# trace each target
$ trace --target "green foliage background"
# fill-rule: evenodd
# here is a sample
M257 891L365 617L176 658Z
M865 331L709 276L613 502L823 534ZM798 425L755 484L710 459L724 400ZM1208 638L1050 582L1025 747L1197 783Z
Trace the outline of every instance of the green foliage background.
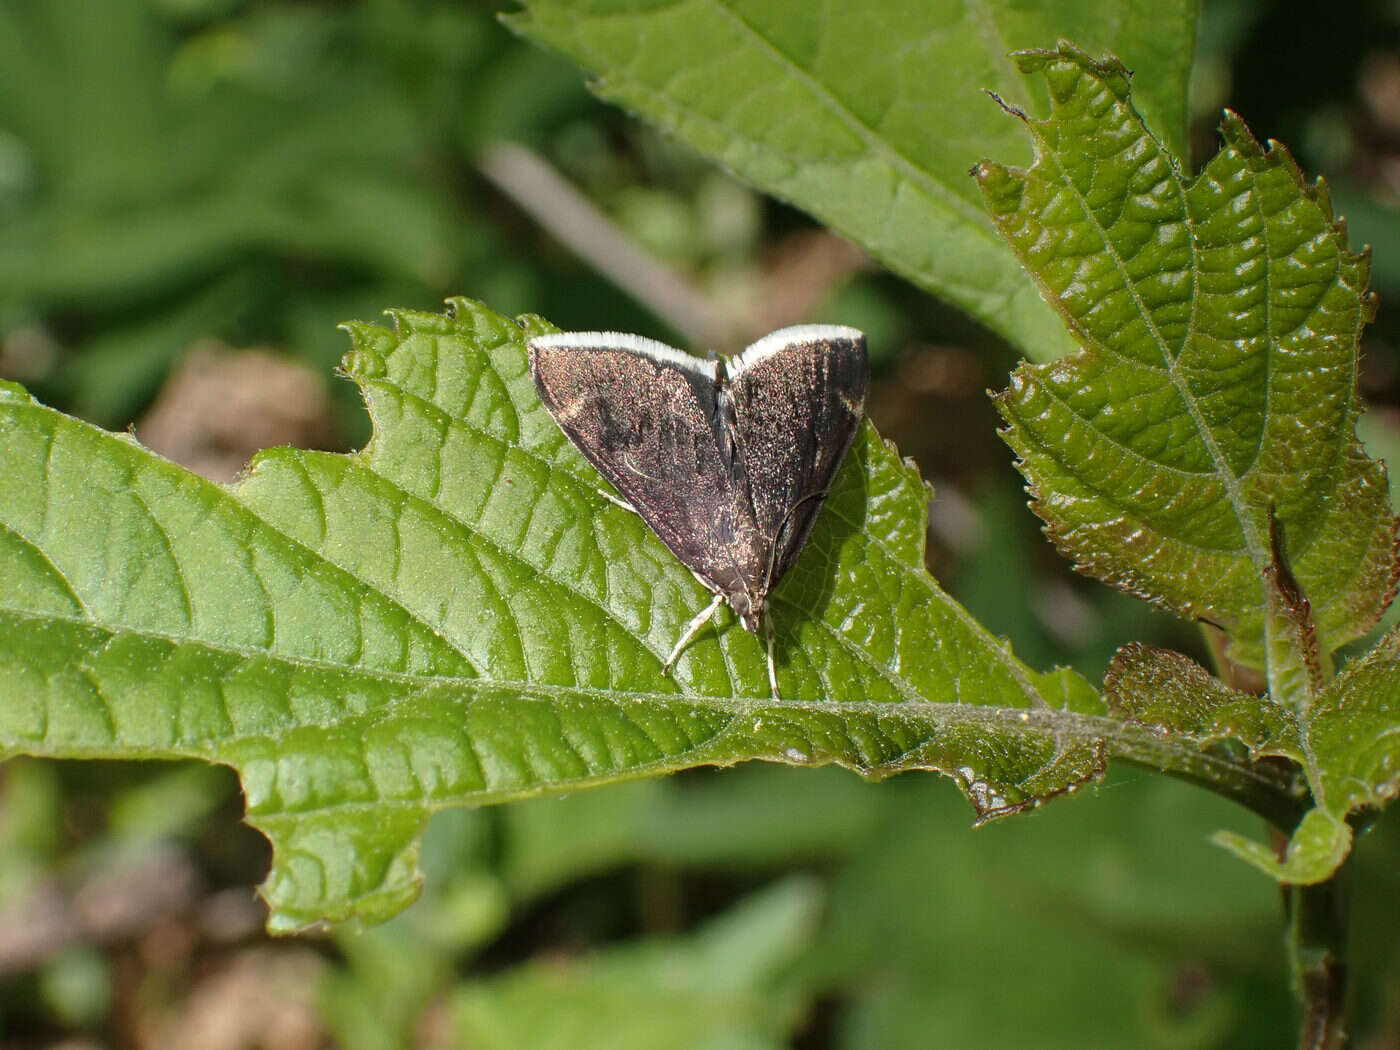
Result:
M1017 1046L1034 1030L1041 1045L1254 1046L1283 1043L1291 1033L1274 886L1205 842L1221 826L1257 838L1256 823L1202 792L1142 774L1117 774L1088 795L971 834L971 813L948 782L913 774L876 787L839 772L743 767L437 818L424 845L425 898L388 926L317 941L319 1016L346 1047L394 1046L422 1040L424 1014L479 1046L927 1046ZM215 334L237 345L271 344L327 375L347 347L335 324L401 303L433 311L447 294L468 293L504 313L535 311L562 325L669 333L637 304L561 252L474 173L479 148L501 137L533 145L589 190L627 231L691 272L739 278L803 219L718 176L706 164L588 96L574 67L503 30L489 7L451 4L25 3L0 3L0 318L8 368L44 401L118 429L137 416L193 340ZM233 778L207 768L14 762L0 772L0 913L24 910L40 887L67 885L172 844L192 860L209 890L245 887L263 877L264 846L237 823L241 804ZM986 414L963 438L935 427L889 434L931 474L970 494L986 538L973 548L940 551L939 578L1033 667L1069 662L1097 680L1114 645L1133 638L1191 646L1131 601L1057 577ZM1201 22L1196 157L1209 155L1218 104L1237 105L1258 133L1288 140L1307 171L1340 171L1373 144L1332 135L1367 35L1346 36L1353 52L1325 53L1287 9L1208 3ZM136 936L68 945L8 974L0 994L0 1032L15 1040L81 1030L121 1038L119 969L150 955ZM863 274L832 290L819 315L863 326L886 349L938 332L976 349L979 387L1002 386L1016 354L992 332L966 323L890 276ZM1399 920L1389 908L1400 844L1393 814L1359 844L1356 898L1359 1028L1393 1033ZM1380 292L1400 286L1395 216L1384 197L1341 174L1335 196L1357 243L1376 243ZM1091 625L1066 644L1025 597L1070 587ZM148 961L137 984L176 1016L188 987ZM345 447L367 433L351 384L339 384ZM1308 37L1308 76L1268 76L1296 37ZM1395 323L1382 312L1367 353L1392 370ZM899 361L882 361L890 401L910 412ZM195 938L194 958L265 947L252 933L231 947ZM986 102L974 72L949 116ZM1259 87L1312 79L1318 88L1301 98ZM1025 149L1008 120L1008 161ZM740 217L716 238L716 214Z

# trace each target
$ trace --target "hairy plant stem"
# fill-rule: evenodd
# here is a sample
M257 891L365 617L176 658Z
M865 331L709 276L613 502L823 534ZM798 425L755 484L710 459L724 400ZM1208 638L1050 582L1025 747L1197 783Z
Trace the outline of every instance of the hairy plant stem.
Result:
M1282 900L1287 924L1286 947L1293 989L1302 1009L1298 1047L1302 1050L1344 1050L1348 1043L1347 1023L1348 973L1346 935L1349 910L1349 874L1351 861L1348 857L1327 881L1311 885L1281 885ZM1230 662L1225 656L1226 634L1207 628L1206 635L1224 679L1237 688L1256 687L1255 673ZM1293 824L1280 822L1252 806L1272 824L1275 850L1282 859L1288 845ZM1306 794L1295 803L1298 820L1311 800ZM1276 564L1284 564L1281 552L1276 542L1275 551ZM1313 683L1313 692L1319 692L1325 683Z
M1300 1050L1342 1050L1348 1043L1346 1024L1348 969L1346 958L1346 933L1349 898L1349 860L1327 881L1312 885L1283 886L1284 904L1288 919L1287 948L1294 989L1303 1008L1299 1042Z
M1312 885L1282 885L1281 892L1287 926L1286 947L1293 987L1302 1009L1299 1050L1343 1050L1347 1045L1346 1019L1348 980L1346 941L1350 861L1346 861L1328 881ZM1309 806L1309 795L1296 791L1296 770L1290 762L1255 762L1202 751L1198 760L1177 750L1127 733L1114 740L1115 757L1202 786L1245 807L1267 821L1280 856L1286 848L1292 831Z

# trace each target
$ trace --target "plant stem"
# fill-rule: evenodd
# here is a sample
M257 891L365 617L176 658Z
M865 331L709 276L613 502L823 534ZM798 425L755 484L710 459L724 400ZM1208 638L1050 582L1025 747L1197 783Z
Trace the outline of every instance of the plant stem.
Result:
M1284 900L1289 920L1287 946L1294 987L1303 1008L1299 1050L1341 1050L1347 1045L1346 1018L1348 971L1346 960L1346 924L1348 897L1347 887L1349 864L1344 864L1330 880L1313 885L1284 887Z

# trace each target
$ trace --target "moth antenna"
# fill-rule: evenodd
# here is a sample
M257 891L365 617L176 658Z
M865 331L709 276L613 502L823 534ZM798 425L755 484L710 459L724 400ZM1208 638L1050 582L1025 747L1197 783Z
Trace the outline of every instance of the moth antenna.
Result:
M776 559L781 546L780 541L794 514L804 503L814 499L823 499L829 494L830 488L809 494L800 499L787 510L775 534L768 566L765 572L764 587L764 595L768 594L771 588L774 573L776 569Z

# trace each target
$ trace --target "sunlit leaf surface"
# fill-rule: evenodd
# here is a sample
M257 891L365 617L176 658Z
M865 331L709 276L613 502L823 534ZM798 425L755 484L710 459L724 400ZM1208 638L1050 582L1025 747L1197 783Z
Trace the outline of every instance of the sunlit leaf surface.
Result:
M363 389L376 426L370 446L354 456L276 449L260 454L241 483L227 489L194 477L136 444L46 409L7 386L0 406L0 572L0 742L6 754L138 758L189 756L232 765L242 777L250 820L273 840L275 863L265 890L280 928L324 918L383 918L415 896L417 838L428 815L447 806L508 800L696 766L760 758L794 764L838 763L877 777L909 769L939 769L955 777L984 817L1012 811L1098 775L1106 758L1101 704L1091 687L1068 672L1032 673L945 595L923 567L926 485L869 427L843 468L806 550L773 595L782 701L769 698L763 645L726 611L688 647L671 678L660 671L672 643L708 595L637 517L603 497L600 480L541 407L528 374L524 340L549 328L537 319L515 322L464 300L448 315L397 313L394 329L355 324L345 370Z
M969 313L1036 360L1052 360L1072 346L989 222L967 170L984 156L1024 156L1025 142L983 93L993 89L1036 112L1045 105L1044 89L1019 77L1009 51L1041 45L1064 36L1121 55L1141 74L1146 108L1178 152L1185 147L1187 85L1196 28L1196 4L1179 0L1104 5L1093 0L1068 0L1050 6L1005 1L929 4L890 0L816 6L739 0L690 0L661 4L636 0L525 0L526 13L510 23L532 39L567 54L595 76L594 91L649 120L766 192L801 207L859 245L887 266Z
M1395 529L1383 466L1367 458L1356 438L1358 338L1375 305L1366 290L1367 259L1351 253L1322 186L1308 186L1282 145L1263 149L1233 114L1223 124L1224 148L1191 180L1149 132L1130 103L1126 70L1066 48L1020 55L1022 68L1047 79L1055 102L1050 120L1025 119L1037 156L1027 171L982 163L977 175L995 222L1073 330L1083 350L1062 362L1020 368L999 404L1048 533L1081 570L1187 617L1211 622L1231 633L1233 658L1262 667L1269 595L1263 574L1272 561L1269 516L1275 514L1288 562L1309 603L1325 653L1362 634L1375 623L1395 593Z

